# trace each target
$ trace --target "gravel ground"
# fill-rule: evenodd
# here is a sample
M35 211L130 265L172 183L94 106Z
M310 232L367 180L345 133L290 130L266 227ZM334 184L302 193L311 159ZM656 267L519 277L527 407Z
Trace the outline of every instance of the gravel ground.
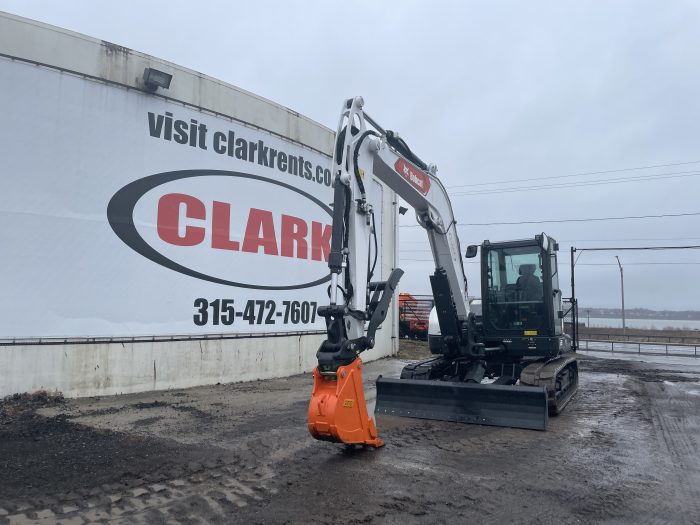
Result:
M283 379L80 400L42 398L7 400L0 409L0 523L269 523L541 523L700 523L700 367L691 359L679 364L647 363L581 356L581 388L562 416L550 420L549 431L539 432L379 416L377 429L388 445L380 450L358 450L311 439L306 430L306 414L311 382L310 373ZM387 359L364 366L368 404L373 405L373 382L378 374L397 375L406 360ZM401 357L417 358L425 350L422 342L403 346Z

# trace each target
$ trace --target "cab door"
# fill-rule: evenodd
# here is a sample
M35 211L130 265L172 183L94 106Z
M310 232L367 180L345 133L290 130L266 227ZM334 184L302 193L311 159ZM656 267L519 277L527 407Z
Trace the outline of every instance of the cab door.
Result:
M560 317L560 312L562 312L562 293L559 287L557 256L557 251L552 251L549 256L551 279L552 301L552 312L554 323L554 336L561 335L563 332L563 318Z

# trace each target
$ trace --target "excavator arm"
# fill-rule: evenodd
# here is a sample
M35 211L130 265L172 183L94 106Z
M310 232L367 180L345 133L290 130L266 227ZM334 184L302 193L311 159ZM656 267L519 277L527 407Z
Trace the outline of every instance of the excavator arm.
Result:
M480 352L480 345L473 344L468 328L469 312L466 281L454 215L446 189L436 176L436 167L422 162L398 135L381 127L364 111L362 97L344 101L338 125L333 162L334 190L331 250L328 263L331 274L328 306L319 307L318 314L326 319L327 337L317 352L318 366L313 370L314 384L308 415L309 432L318 439L354 444L381 446L374 423L367 413L362 382L360 353L374 346L376 331L386 317L392 296L404 272L396 267L385 281L374 280L377 249L371 178L375 178L394 191L415 209L417 221L427 232L436 268L431 283L446 354L457 356Z

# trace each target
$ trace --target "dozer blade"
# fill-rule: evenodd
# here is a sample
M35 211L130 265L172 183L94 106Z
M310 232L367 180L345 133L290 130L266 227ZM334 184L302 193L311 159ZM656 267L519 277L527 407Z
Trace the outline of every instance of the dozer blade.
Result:
M544 387L499 385L464 383L430 380L398 379L384 378L380 375L376 382L377 394L375 414L382 414L406 417L538 430L546 430L548 419L547 394Z
M313 371L314 384L308 411L308 429L313 437L320 440L377 447L383 446L384 442L378 438L375 424L368 414L365 399L361 371L361 359L357 358L350 365L338 367L336 373L331 375L321 374L317 367Z

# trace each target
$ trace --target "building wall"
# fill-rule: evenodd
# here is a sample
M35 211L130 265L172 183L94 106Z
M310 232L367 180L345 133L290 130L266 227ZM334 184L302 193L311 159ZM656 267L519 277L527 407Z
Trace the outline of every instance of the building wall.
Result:
M0 262L0 395L43 389L62 391L67 396L103 395L284 376L312 370L324 328L322 318L295 323L280 315L284 304L295 300L323 305L327 283L301 287L296 285L328 274L324 263L295 245L294 257L271 256L261 248L250 254L214 249L212 208L200 222L180 203L176 240L187 236L187 228L206 228L206 237L199 247L185 247L162 241L161 207L165 195L188 193L210 207L213 200L230 201L230 210L267 206L275 212L275 230L283 229L277 210L308 219L308 224L328 222L332 189L318 178L330 164L334 134L330 130L290 110L228 84L123 47L0 12L0 80L5 94L0 103L0 112L13 124L0 130L5 168L0 175L5 190L0 197L3 255ZM230 155L214 152L213 133L218 130L223 136L228 132L305 159L312 164L312 178ZM240 315L230 325L196 324L196 298L229 299L241 315L249 303L264 300L275 304L279 314L247 323ZM395 264L397 210L395 193L377 185L375 209L381 209L380 261L381 275L386 278ZM168 116L207 125L209 132L201 144L179 144L154 134L156 118ZM128 215L109 213L119 195L128 195L132 183L184 171L197 176L172 179L143 194ZM368 361L397 351L396 303L377 337L377 346L362 357ZM146 66L173 74L171 89L151 93L144 89L141 77ZM119 232L125 220L145 243L141 247ZM230 236L244 243L250 233L229 220Z

